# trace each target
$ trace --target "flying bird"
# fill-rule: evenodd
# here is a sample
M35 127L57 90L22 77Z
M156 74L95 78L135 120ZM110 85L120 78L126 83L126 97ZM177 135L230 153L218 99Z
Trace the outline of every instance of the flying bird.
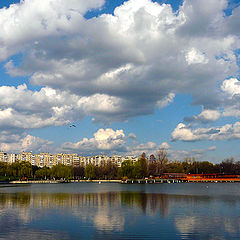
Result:
M76 129L76 125L73 124L68 127L75 127Z

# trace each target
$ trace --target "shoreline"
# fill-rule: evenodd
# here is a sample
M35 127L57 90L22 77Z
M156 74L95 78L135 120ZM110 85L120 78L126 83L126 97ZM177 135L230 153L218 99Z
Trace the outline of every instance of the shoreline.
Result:
M11 181L7 183L12 184L51 184L68 183L92 183L90 182L97 183L122 183L122 180L32 180L26 181L28 180L22 181L17 180L15 181Z
M113 183L132 184L152 184L173 183L239 183L240 179L200 179L183 180L175 179L156 179L158 180L150 179L138 179L130 180L132 179L128 179L126 180L25 180L23 181L19 180L7 182L3 183L6 184L50 184L71 183L100 183L98 184L105 183Z

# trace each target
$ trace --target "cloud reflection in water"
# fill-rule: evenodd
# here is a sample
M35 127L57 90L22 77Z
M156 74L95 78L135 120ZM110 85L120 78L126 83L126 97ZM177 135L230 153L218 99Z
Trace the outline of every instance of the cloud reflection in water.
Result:
M0 193L0 238L8 235L8 239L13 239L15 235L19 239L23 238L30 239L50 239L49 236L53 239L72 239L71 235L74 231L78 233L87 234L91 234L89 232L99 231L115 234L119 233L126 234L125 230L130 227L138 229L139 233L144 232L147 228L151 229L153 237L163 232L174 233L182 239L191 239L195 236L203 236L207 239L213 239L217 235L221 239L230 239L234 236L239 236L240 230L240 219L237 215L236 208L239 209L240 201L238 197L232 197L230 202L230 198L224 197L180 195L136 192L116 192L94 193L41 193L20 192L16 193ZM168 229L164 227L168 224ZM142 225L146 228L138 227Z

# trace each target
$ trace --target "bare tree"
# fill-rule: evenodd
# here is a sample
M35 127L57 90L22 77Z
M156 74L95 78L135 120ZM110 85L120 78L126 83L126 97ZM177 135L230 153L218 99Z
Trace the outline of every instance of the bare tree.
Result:
M157 170L156 172L157 174L164 173L164 171L165 171L167 167L168 159L167 155L168 155L166 150L161 148L157 151L156 156Z

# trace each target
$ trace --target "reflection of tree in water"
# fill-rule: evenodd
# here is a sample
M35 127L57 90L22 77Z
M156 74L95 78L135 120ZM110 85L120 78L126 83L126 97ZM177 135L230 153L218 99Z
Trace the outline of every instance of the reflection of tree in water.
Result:
M15 205L18 206L26 207L30 206L31 202L31 195L28 193L13 193L11 194L0 194L0 204L1 208L2 206L6 207L7 206L12 207L10 206L14 207Z
M167 216L168 212L168 203L169 199L168 195L158 194L137 193L125 192L92 193L83 194L55 193L26 193L21 192L17 193L0 194L0 207L3 208L45 208L56 208L63 209L68 208L72 209L89 207L96 208L121 208L123 203L132 208L140 208L145 215L149 210L152 214L159 210L162 216Z
M34 193L21 192L17 193L5 193L0 194L0 208L61 208L59 209L66 208L72 209L83 208L122 208L124 205L133 209L140 209L145 214L155 214L159 212L164 217L168 216L170 209L176 206L184 206L186 207L192 205L206 204L217 199L209 196L191 196L177 195L159 194L139 192L117 192L95 193L82 193L78 194L72 193ZM226 204L232 205L240 202L239 197L223 197L218 199Z
M0 207L23 207L25 208L30 207L53 208L57 208L96 207L121 207L122 203L132 208L139 207L145 213L148 211L154 213L159 210L162 216L167 216L170 202L177 203L189 204L189 202L196 202L196 204L200 201L209 201L209 198L190 196L175 195L159 194L152 194L137 192L118 192L96 193L77 194L69 193L25 193L19 192L21 193L16 193L0 194Z
M157 197L153 195L152 195L150 207L152 207L152 209L151 209L153 213L156 211L157 207L159 207L159 211L160 213L163 217L167 217L169 213L169 196L164 194L160 194L162 195L157 195Z
M217 210L220 205L240 204L238 197L222 197L173 195L153 193L137 192L117 192L95 193L34 193L20 192L18 193L8 193L0 194L0 229L2 233L7 226L13 226L19 228L25 224L37 219L41 219L44 214L44 209L52 209L59 210L57 214L64 214L65 210L83 222L90 221L98 231L122 231L126 223L126 213L134 216L147 215L149 216L160 215L165 218L168 217L174 217L174 225L180 234L197 234L205 229L209 229L207 237L213 236L217 228L222 229L230 234L238 234L240 230L239 220L238 216L232 217L231 213L223 217L217 217L210 214L206 220L204 215L195 209L203 209L206 207L215 207ZM194 210L193 214L190 210Z
M142 193L138 193L124 192L126 193L121 193L121 199L122 203L126 204L132 207L132 208L139 207L140 207L142 211L146 214L148 210L150 213L155 214L158 208L162 216L167 216L168 214L169 209L169 205L168 203L169 199L168 195L164 194L152 194Z

